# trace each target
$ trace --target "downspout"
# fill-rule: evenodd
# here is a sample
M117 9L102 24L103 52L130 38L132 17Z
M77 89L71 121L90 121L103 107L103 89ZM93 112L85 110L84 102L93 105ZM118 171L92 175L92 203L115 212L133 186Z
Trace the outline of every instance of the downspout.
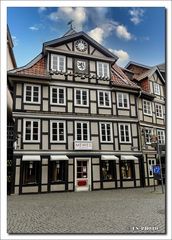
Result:
M138 121L139 135L140 148L140 152L142 149L142 142L141 129L140 120L139 107L139 100L141 96L141 91L140 89L137 103L137 107Z

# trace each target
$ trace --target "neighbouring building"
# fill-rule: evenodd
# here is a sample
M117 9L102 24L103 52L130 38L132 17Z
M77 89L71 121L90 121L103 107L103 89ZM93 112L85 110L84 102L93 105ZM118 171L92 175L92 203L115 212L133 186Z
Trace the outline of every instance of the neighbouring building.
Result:
M7 190L8 194L10 194L12 189L11 189L13 170L14 169L13 164L13 152L14 134L14 121L12 115L13 106L12 87L9 81L7 81ZM7 70L9 70L13 69L17 67L13 51L13 43L10 32L10 31L7 25Z
M142 91L138 101L139 103L139 113L138 117L139 123L139 127L141 134L141 143L143 155L145 160L148 164L149 176L153 176L152 166L158 164L162 163L162 170L164 182L165 184L165 166L166 168L165 159L166 161L165 154L165 130L166 126L165 119L166 121L165 104L165 95L166 91L165 86L165 64L161 64L157 66L151 67L143 65L133 62L129 62L126 67L129 71L133 73L133 75L130 75L130 79L136 83L137 85L141 87ZM157 138L158 146L153 144L153 137ZM149 186L150 179L147 179Z
M143 187L153 185L153 177L150 171L150 167L156 160L157 151L150 146L150 133L146 130L157 126L157 131L164 130L165 109L164 104L164 81L158 68L146 77L150 87L148 91L144 78L140 75L134 78L135 73L129 64L125 70L116 65L118 58L113 54L85 33L70 29L63 37L44 43L41 53L26 66L12 70L8 72L8 79L13 87L13 116L17 137L14 153L14 171L13 188L15 194L72 191L90 191L102 189L112 189L134 187ZM163 117L157 118L162 110L150 104L161 102L163 97L162 105ZM155 96L152 83L156 81L160 89L160 94ZM166 139L161 132L157 132L160 140ZM145 135L141 134L143 127ZM146 68L145 73L150 70Z

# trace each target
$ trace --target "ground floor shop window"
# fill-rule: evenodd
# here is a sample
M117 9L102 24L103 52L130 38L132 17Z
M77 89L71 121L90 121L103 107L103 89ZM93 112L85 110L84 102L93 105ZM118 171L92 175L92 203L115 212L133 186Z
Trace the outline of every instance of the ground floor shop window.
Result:
M35 161L25 161L27 162L23 162L23 184L38 184L39 182L39 162Z
M65 161L50 161L50 171L49 178L50 182L64 182L65 180L66 167L65 166Z
M121 161L121 173L122 179L133 179L134 177L134 162L129 160L125 161Z
M101 163L102 165L102 179L105 180L115 180L115 161L111 160L107 161L109 160L105 161L103 159Z

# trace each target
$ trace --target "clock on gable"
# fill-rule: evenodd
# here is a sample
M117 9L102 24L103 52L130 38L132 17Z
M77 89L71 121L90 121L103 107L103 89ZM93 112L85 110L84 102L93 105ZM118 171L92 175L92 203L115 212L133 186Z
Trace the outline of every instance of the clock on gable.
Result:
M75 45L77 50L83 52L85 52L87 49L87 44L84 40L80 39L76 41L76 45Z

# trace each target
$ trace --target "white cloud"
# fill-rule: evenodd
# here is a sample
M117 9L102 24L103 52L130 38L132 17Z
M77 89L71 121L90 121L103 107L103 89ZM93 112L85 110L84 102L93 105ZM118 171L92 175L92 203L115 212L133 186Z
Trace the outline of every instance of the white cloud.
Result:
M119 65L123 65L128 62L129 58L130 58L129 54L125 51L121 49L117 50L113 49L109 49L109 51L110 51L115 54L115 55L119 57L118 61L117 61Z
M38 27L34 26L30 26L29 29L33 31L38 31L40 29Z
M18 45L18 41L19 41L16 36L14 36L13 34L12 39L14 46L17 46Z
M116 34L119 38L127 40L131 40L132 38L131 32L130 34L127 29L124 25L118 25L116 28Z
M129 10L129 13L131 17L130 19L131 21L132 22L136 25L140 23L142 20L142 18L144 14L144 10L140 8L131 8L133 9Z
M87 32L89 33L87 34L99 43L101 44L103 42L104 38L104 30L102 28L98 27L95 27L97 28L90 30L92 31Z
M47 8L45 7L39 7L38 10L39 13L41 13L45 11L46 11Z
M83 25L86 20L87 16L86 15L86 9L82 7L75 7L77 8L71 7L60 7L62 8L58 8L56 12L52 12L49 16L49 20L50 19L53 21L58 21L62 19L66 19L67 21L72 20L73 20L74 23L73 24L77 31L78 30L82 30Z

